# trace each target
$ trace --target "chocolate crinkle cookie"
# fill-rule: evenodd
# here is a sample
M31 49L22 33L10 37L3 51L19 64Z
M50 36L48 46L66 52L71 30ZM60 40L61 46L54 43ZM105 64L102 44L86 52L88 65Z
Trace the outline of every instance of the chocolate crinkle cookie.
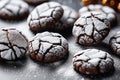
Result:
M36 7L31 13L28 18L28 23L31 31L32 29L33 32L37 32L51 29L55 24L56 22L60 20L62 16L64 11L63 10L63 9L59 3L55 2L48 2L44 3Z
M107 20L106 15L98 11L97 12L95 11L90 11L92 12L88 12L83 15L81 15L79 19L75 22L73 29L73 35L75 38L77 43L81 44L82 45L89 46L97 44L101 42L102 42L102 41L108 34L110 30L110 23L108 19Z
M0 29L0 58L4 60L16 60L22 57L27 53L28 49L28 41L26 37L19 31L15 29Z
M93 49L86 49L88 50L83 50L76 53L73 58L73 66L75 70L83 74L92 75L102 74L105 73L109 72L114 69L114 62L112 58L108 53L101 50Z
M27 16L29 12L28 4L21 0L0 0L0 18L10 20L17 20L22 19L26 17L27 17Z
M56 32L62 32L72 28L74 24L74 23L78 18L78 13L72 8L68 6L62 5L62 7L64 11L64 13L60 21L57 22L54 27L53 27Z
M41 4L41 3L49 1L50 0L23 0L30 4L35 5Z
M110 45L115 54L120 55L120 31L118 32L114 35L112 36L109 42Z
M39 33L34 37L33 38L29 43L30 53L30 57L35 60L41 62L53 62L58 61L64 58L65 58L66 54L67 56L68 50L68 43L66 39L59 34L58 33L46 32L42 32L44 33Z
M86 12L94 11L98 12L96 11L100 11L104 13L105 15L106 13L107 19L112 23L110 24L115 25L117 21L116 11L115 13L114 9L111 8L107 6L97 5L90 5L88 6L83 7L79 10L79 14L80 16Z

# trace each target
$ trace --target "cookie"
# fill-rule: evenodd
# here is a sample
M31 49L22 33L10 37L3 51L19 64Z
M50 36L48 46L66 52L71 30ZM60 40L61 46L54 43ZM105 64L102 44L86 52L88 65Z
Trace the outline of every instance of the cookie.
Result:
M75 70L83 74L92 75L94 75L106 73L112 70L113 68L114 70L114 62L112 58L108 53L101 50L93 49L86 49L88 50L83 50L76 53L73 58L73 66Z
M111 47L115 54L120 55L120 31L118 32L110 38L110 39L109 43Z
M44 3L36 7L31 13L28 18L28 23L31 31L32 30L34 32L44 31L45 30L49 30L54 26L56 22L60 20L62 16L64 11L63 10L63 9L59 3L55 2L47 2L45 3Z
M27 52L28 48L28 41L26 37L19 31L15 29L0 29L0 58L4 60L16 60L23 57Z
M106 14L107 18L111 23L111 25L115 25L117 20L116 13L113 9L107 6L97 5L91 5L84 7L79 10L79 12L80 16L86 12L95 11L100 11Z
M102 13L97 11L98 12L94 11L91 11L93 12L87 12L83 15L81 15L79 19L75 22L72 33L76 40L76 42L82 45L89 46L97 44L101 42L102 42L102 41L108 34L110 30L110 23L108 19L107 19L105 14Z
M17 20L22 19L26 17L27 17L27 16L29 12L28 4L20 0L0 0L0 18L10 20Z
M42 3L45 2L50 1L48 0L23 0L32 5L37 5Z
M41 62L48 62L46 63L50 62L53 62L58 61L64 58L65 58L66 54L67 56L68 50L68 45L67 41L64 37L57 33L47 32L42 32L44 33L39 33L35 35L37 36L33 37L29 43L30 53L30 57L35 60Z
M98 3L99 0L82 0L82 3L87 6L87 5L94 4Z
M64 13L60 21L57 22L54 27L53 27L56 32L60 32L67 31L67 30L72 28L74 24L74 23L78 18L78 14L75 10L70 7L63 5L62 6L62 7L64 11Z

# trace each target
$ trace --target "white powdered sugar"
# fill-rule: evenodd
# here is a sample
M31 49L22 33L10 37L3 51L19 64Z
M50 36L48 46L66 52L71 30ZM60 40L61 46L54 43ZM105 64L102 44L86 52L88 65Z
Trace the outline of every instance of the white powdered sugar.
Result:
M30 49L31 55L35 55L41 58L39 59L35 58L36 60L46 62L50 62L59 60L63 58L64 58L68 51L68 45L67 40L63 37L61 37L63 36L57 33L43 32L44 33L39 33L34 37L31 39L30 44L29 46L31 50Z
M9 60L15 60L19 58L20 58L26 54L28 47L28 41L26 37L19 31L15 29L1 29L0 32L0 37L1 35L0 40L0 44L1 48L0 46L1 53L0 54L2 56L0 56L2 59Z
M40 5L37 6L31 13L28 17L28 20L27 21L29 25L31 30L34 31L39 31L48 29L52 29L50 28L53 27L56 22L59 21L63 14L63 9L59 3L55 2L48 2L44 3ZM37 29L34 29L35 28Z
M100 43L108 34L110 30L110 24L108 20L107 19L106 15L104 13L97 11L99 12L92 11L90 12L86 12L85 14L81 15L79 19L75 22L73 29L73 32L72 32L76 40L76 42L77 42L83 45L92 45Z
M95 12L99 11L104 13L109 21L111 22L111 25L116 19L116 12L111 8L107 6L97 5L99 4L95 5L91 5L83 7L79 10L79 14L80 16L85 14L87 12L95 11Z
M73 63L74 69L82 73L87 74L93 74L104 73L110 71L112 69L113 69L114 62L112 58L108 53L101 50L93 49L85 49L87 50L83 50L76 53L73 58Z
M120 55L120 31L119 31L111 37L109 43L111 47L115 54Z
M18 1L14 0L1 0L0 3L0 10L1 8L0 13L0 17L2 18L6 18L6 16L8 20L9 19L13 17L20 17L21 15L21 17L25 15L27 15L28 11L29 12L28 8L28 4L24 2L21 0L16 0Z

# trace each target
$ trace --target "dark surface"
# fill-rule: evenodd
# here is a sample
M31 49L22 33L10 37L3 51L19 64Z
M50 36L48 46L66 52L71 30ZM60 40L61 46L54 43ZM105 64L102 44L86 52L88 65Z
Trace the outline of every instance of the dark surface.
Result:
M18 61L14 62L0 62L0 80L119 80L120 78L120 57L116 56L111 49L108 44L109 42L110 37L116 32L120 30L119 24L118 25L116 22L116 26L112 27L110 33L106 39L100 44L96 46L89 47L85 47L80 45L76 43L73 37L74 36L67 35L66 39L67 38L69 42L69 56L65 60L49 64L44 64L37 62L36 62L32 60L28 57ZM115 65L115 70L108 74L101 75L95 76L88 76L80 74L73 70L72 62L72 58L74 54L78 51L83 49L87 49L88 48L95 48L100 49L106 51L110 53L114 59ZM8 21L0 20L0 22L1 28L6 27L14 27L23 32L28 38L29 40L33 35L33 34L28 28L27 22L26 19L25 20L13 22L14 21ZM59 2L72 7L78 11L78 10L80 7L80 0L58 0ZM120 18L120 16L118 13L117 17ZM118 23L119 23L120 20L119 18ZM63 36L65 36L64 34Z

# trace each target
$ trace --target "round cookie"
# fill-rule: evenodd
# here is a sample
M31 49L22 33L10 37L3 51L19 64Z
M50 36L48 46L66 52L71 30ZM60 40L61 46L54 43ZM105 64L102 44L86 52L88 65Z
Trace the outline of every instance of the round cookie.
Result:
M66 54L67 56L68 50L68 44L66 39L59 34L57 33L48 32L45 32L41 33L36 34L36 36L31 39L31 41L29 43L30 53L30 57L35 60L41 62L53 62L58 61L64 58L65 58Z
M102 42L102 41L108 34L110 30L110 23L108 19L107 20L106 15L98 11L96 12L97 11L93 11L91 12L87 12L83 15L81 15L79 19L75 22L73 29L73 35L75 38L77 43L81 44L82 45L89 46L97 44L101 42Z
M22 57L27 53L28 47L28 41L26 37L19 31L15 29L0 29L0 58L4 60L16 60Z
M115 54L120 55L120 31L118 32L110 38L110 39L109 43L111 47Z
M75 10L70 7L63 5L62 6L62 7L64 11L64 13L60 21L57 22L54 27L54 30L58 32L62 32L72 28L74 24L74 23L78 18L78 14Z
M91 5L84 7L79 10L79 12L80 16L86 12L95 11L100 11L106 14L107 18L111 23L113 26L115 24L117 20L116 13L117 12L113 11L115 10L107 6L97 5Z
M26 17L27 17L27 16L29 12L28 4L20 0L0 0L0 18L10 20L17 20L22 19Z
M108 53L101 50L93 49L86 49L88 50L83 50L76 53L73 58L73 66L75 70L83 74L92 75L101 74L102 73L106 73L112 70L113 68L114 70L114 62L112 58Z
M45 3L44 3L36 7L31 13L28 18L28 23L31 31L32 30L34 32L44 31L45 30L49 30L54 26L56 22L60 20L62 16L64 11L63 10L63 9L59 3L55 2L47 2Z
M23 0L30 4L35 5L41 4L41 3L49 1L50 0Z

